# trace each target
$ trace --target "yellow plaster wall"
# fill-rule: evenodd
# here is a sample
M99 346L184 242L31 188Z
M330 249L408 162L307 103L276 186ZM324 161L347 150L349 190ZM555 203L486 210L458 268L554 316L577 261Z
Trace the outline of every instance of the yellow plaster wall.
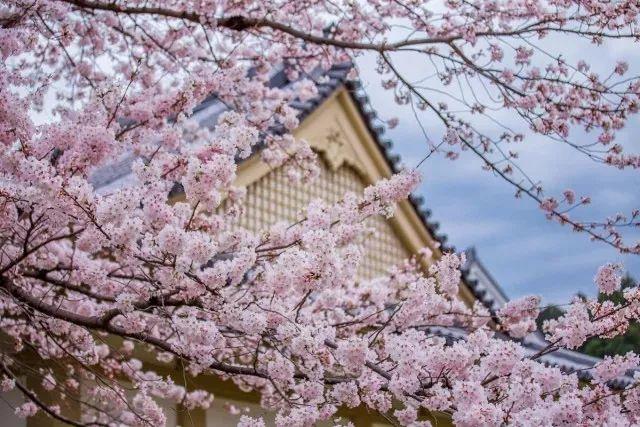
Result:
M361 194L366 186L361 177L351 165L343 164L333 171L326 160L321 160L321 169L319 177L310 185L291 183L282 168L269 173L247 187L246 209L239 221L239 226L255 231L263 230L279 220L294 223L305 216L302 213L305 207L314 199L321 199L330 204L340 201L346 192ZM410 253L396 234L390 223L382 217L372 217L365 222L371 230L364 239L365 254L358 273L360 278L369 279L383 275L390 266L400 264L409 257Z

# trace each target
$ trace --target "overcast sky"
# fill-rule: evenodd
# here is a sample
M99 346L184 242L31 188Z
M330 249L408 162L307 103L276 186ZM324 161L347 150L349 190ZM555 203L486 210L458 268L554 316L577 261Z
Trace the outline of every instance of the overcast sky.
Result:
M566 303L578 292L594 294L593 277L599 265L608 262L623 262L630 274L640 278L640 255L622 256L606 244L591 242L585 234L572 231L548 220L532 200L514 198L514 189L504 181L481 169L481 162L471 153L464 153L459 160L451 161L434 155L420 168L425 178L419 193L425 197L427 207L433 211L432 218L441 224L440 231L446 233L458 250L475 245L481 260L511 298L532 293L542 295L546 303ZM532 177L542 180L548 195L557 195L567 188L592 196L593 204L579 214L586 218L601 220L610 215L640 207L640 171L621 171L595 163L578 155L571 149L532 135L517 150L522 154L520 163ZM362 81L373 106L382 118L401 117L400 125L385 135L394 141L394 149L408 166L415 166L427 151L425 139L410 109L398 107L393 101L390 93L379 88L379 77L373 70L373 58L369 56L358 60ZM598 50L595 66L613 67L617 59L624 58L629 61L631 74L640 75L640 54L634 46L617 45ZM617 140L636 153L640 150L640 118L635 116ZM442 126L427 115L419 118L433 140L439 141ZM419 63L403 58L399 66L415 79L421 71ZM492 123L479 123L491 133ZM582 46L573 46L573 52L581 51Z

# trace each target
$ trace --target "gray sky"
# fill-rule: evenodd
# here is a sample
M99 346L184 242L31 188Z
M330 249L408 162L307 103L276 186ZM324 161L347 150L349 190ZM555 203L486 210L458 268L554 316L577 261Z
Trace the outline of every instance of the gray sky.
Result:
M433 155L421 168L424 178L419 193L425 197L427 207L433 211L433 219L441 223L440 231L446 233L458 251L472 245L476 247L480 258L511 298L533 293L541 295L546 303L566 303L579 291L594 295L593 277L599 265L608 262L622 262L631 275L640 278L640 255L623 256L609 246L591 241L584 233L577 233L547 220L534 201L514 198L514 190L509 184L481 169L481 162L471 153L463 153L458 160L452 161ZM565 188L572 188L580 195L587 194L592 197L592 205L577 212L582 219L601 220L618 212L629 213L632 208L640 207L640 171L621 171L595 163L577 154L574 150L530 134L517 150L521 155L520 165L533 177L542 181L547 195L559 195ZM409 107L399 107L393 101L391 93L381 89L372 56L366 56L358 60L364 87L381 118L400 117L400 125L385 135L394 141L394 150L407 166L415 166L428 150L422 133ZM631 46L616 44L590 54L594 67L603 66L610 70L618 59L625 58L630 64L630 75L640 75L640 52ZM617 136L616 142L623 143L628 152L639 152L640 117L631 118L625 130ZM429 116L421 116L420 120L432 139L438 142L442 133L441 125ZM399 68L416 79L421 67L417 62L400 60ZM477 122L489 133L498 131L489 120ZM585 47L572 46L565 54L568 58ZM638 240L640 229L629 235L629 242ZM514 120L505 119L510 126Z

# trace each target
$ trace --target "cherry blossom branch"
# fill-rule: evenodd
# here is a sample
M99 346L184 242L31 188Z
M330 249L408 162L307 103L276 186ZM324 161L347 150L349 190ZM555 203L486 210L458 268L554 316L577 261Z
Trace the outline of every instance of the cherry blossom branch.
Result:
M543 205L544 200L528 188L525 187L510 177L503 171L473 144L464 137L459 136L460 141L484 162L487 167L501 178L518 190L518 192L526 195L540 205ZM577 231L585 232L590 235L592 239L602 242L622 252L634 252L634 249L622 246L595 232L586 226L569 218L555 209L548 209L549 214L557 218L560 223L565 223L569 224ZM446 117L408 81L404 78L391 62L386 55L382 55L384 61L408 90L430 108L448 129L453 126Z

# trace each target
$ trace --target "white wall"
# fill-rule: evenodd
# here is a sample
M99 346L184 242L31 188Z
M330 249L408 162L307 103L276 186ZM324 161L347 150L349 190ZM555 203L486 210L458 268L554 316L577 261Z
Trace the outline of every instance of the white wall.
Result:
M24 399L20 392L15 389L9 392L0 393L0 425L3 427L26 427L26 420L17 417L14 412L15 407L21 405L24 401Z
M249 416L256 417L263 416L267 425L274 425L275 415L262 409L259 404L233 400L229 399L215 398L211 406L206 412L206 427L225 427L236 426L241 415L245 414ZM232 404L242 411L237 415L233 415L226 409L225 404Z

